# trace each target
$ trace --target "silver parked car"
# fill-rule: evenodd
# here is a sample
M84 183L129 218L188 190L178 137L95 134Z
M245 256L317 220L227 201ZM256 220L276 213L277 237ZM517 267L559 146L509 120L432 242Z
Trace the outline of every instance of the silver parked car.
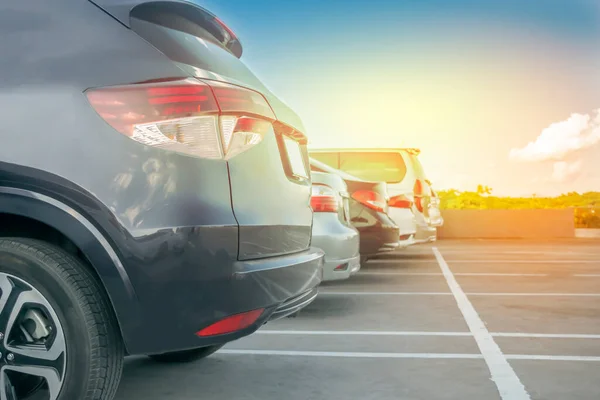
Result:
M314 210L311 246L322 249L326 255L323 270L323 280L326 281L346 279L360 270L359 233L350 223L349 197L346 185L342 178L333 174L317 172L312 172L312 189L311 206Z

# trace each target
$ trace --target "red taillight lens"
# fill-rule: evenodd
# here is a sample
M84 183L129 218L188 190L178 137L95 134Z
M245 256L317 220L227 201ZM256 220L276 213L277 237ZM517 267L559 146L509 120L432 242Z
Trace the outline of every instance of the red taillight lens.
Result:
M91 104L101 117L115 129L134 140L146 145L204 158L218 159L231 157L244 151L261 142L264 134L273 128L271 123L275 117L267 102L261 94L247 89L223 83L214 83L208 84L195 79L168 81L87 90L86 94Z
M386 202L383 196L376 192L365 190L363 191L357 191L352 194L352 198L357 201L369 208L370 208L379 212L385 212Z
M248 327L255 323L263 313L265 309L259 309L231 316L217 322L197 332L196 335L202 337L220 335L238 331Z
M413 203L412 202L407 196L403 195L399 195L391 198L390 199L388 203L389 207L401 208L405 209L409 209L411 208Z
M334 268L334 271L344 271L348 269L348 263L343 264L339 265Z
M313 210L313 212L338 212L338 200L336 196L334 191L330 187L323 185L313 184L312 188L311 201L311 207Z
M423 212L424 211L423 202L423 184L420 180L416 180L413 191L414 191L414 195L415 199L414 203L419 212Z
M254 115L266 118L270 120L275 120L275 115L264 97L260 94L251 90L219 82L211 82L210 84L214 92L215 97L222 113L233 113L247 115Z

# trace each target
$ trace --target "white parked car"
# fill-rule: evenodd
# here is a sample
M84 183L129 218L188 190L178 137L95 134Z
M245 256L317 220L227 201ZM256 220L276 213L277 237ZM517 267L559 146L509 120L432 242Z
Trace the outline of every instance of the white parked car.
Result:
M437 237L437 227L443 225L443 220L439 207L439 199L426 175L423 167L418 158L421 150L408 148L354 148L350 149L337 148L333 149L309 149L309 153L312 158L357 177L367 180L387 182L387 187L389 198L388 203L389 207L388 214L400 229L400 243L405 246L415 243L434 241Z

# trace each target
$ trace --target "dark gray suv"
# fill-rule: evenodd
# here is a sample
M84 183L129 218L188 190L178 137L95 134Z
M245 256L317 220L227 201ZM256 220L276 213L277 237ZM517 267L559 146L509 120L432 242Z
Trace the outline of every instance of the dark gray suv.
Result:
M322 251L310 247L312 221L310 176L303 125L296 114L269 92L239 59L243 47L233 32L216 17L192 2L128 0L19 0L0 3L0 341L0 399L48 398L65 400L112 399L117 389L124 355L145 354L161 361L188 361L208 356L227 342L249 334L268 321L294 313L315 299L322 272Z

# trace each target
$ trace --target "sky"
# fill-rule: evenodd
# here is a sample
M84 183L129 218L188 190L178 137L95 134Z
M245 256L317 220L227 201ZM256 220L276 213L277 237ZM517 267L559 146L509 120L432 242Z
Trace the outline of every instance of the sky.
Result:
M306 0L300 1L252 0L202 0L202 4L228 24L240 38L244 47L243 60L270 89L295 110L303 120L311 147L417 147L423 150L420 157L430 179L436 188L475 189L478 184L489 185L497 195L553 195L574 191L582 192L600 190L600 71L600 0L369 0Z

